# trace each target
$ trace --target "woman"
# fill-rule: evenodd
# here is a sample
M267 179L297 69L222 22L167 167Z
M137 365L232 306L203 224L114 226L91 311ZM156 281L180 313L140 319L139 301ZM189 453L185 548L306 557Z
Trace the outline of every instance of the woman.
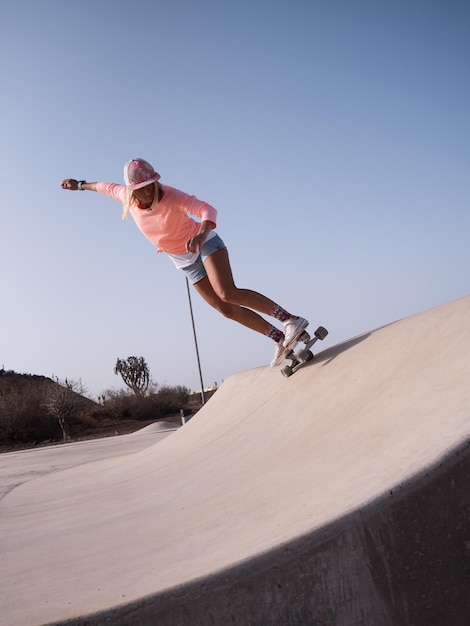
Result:
M131 159L124 167L124 185L112 183L78 181L74 179L62 180L61 188L71 190L90 190L106 195L120 202L123 206L123 220L130 213L139 229L157 248L157 252L165 252L171 257L177 268L182 270L200 295L213 307L226 317L265 335L276 342L275 355L271 365L275 367L286 348L308 324L307 320L290 314L275 302L255 291L238 288L234 283L227 250L222 240L215 232L217 212L212 206L176 189L159 183L160 176L149 163L142 159ZM283 324L283 331L269 323L258 312L274 317Z

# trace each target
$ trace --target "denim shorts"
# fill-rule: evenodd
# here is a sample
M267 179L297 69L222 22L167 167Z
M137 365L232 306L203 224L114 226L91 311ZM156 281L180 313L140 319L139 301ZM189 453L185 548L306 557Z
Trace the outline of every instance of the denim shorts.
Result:
M226 247L222 239L217 234L203 244L200 254L195 262L189 266L182 268L191 284L195 284L207 276L203 263L207 258L219 250L226 249Z

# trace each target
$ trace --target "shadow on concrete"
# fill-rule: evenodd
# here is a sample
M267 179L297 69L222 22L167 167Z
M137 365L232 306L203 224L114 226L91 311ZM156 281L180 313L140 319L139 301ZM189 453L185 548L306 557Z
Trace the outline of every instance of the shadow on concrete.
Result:
M311 365L320 363L323 363L323 366L330 364L337 356L346 351L350 349L369 338L373 333L369 332L329 348L315 356L314 360L310 363L305 365Z

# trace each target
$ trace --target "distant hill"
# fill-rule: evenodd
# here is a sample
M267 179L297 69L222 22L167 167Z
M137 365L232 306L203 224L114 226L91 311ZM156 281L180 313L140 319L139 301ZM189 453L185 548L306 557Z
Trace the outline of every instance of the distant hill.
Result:
M43 442L63 441L63 435L58 420L52 416L46 406L47 398L54 392L54 388L65 389L59 383L45 376L29 374L21 374L2 368L0 372L0 450L4 450L33 445ZM93 417L100 409L99 405L88 398L72 392L75 396L73 416L70 420L71 432L74 438L89 429L101 425L100 421Z
M108 397L102 405L73 391L73 409L66 425L68 438L73 441L129 433L161 419L181 425L180 409L190 406L192 412L198 411L199 403L190 403L185 387L162 387L156 393L143 397L137 397L129 391L117 392L115 396ZM58 418L46 407L48 396L54 395L54 387L64 390L65 386L46 376L30 374L21 374L3 369L0 372L0 452L41 445L61 443L64 437Z
M0 371L0 391L13 390L21 390L28 388L32 385L49 384L56 384L51 379L44 376L28 374L20 374L10 370L6 370L2 368Z

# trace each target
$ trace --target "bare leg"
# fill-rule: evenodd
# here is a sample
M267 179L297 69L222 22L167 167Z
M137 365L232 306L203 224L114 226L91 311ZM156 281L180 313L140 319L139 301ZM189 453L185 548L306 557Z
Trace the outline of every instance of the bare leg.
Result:
M227 250L223 249L216 252L205 260L204 264L207 274L207 276L214 291L221 300L225 303L247 307L268 315L276 305L274 301L257 292L250 290L237 288L234 282Z
M208 304L217 310L226 317L232 319L245 326L255 331L265 334L269 331L271 325L258 314L251 310L235 304L224 302L217 294L214 290L207 276L193 285L195 288Z
M292 315L266 296L251 290L237 288L234 282L227 250L223 249L216 252L204 260L204 265L207 275L194 285L199 294L212 306L226 317L230 318L251 329L259 332L271 338L276 344L275 358L270 366L275 366L286 345L296 337L300 331L308 325L308 320ZM284 326L283 331L269 323L255 311L273 316L282 322Z

